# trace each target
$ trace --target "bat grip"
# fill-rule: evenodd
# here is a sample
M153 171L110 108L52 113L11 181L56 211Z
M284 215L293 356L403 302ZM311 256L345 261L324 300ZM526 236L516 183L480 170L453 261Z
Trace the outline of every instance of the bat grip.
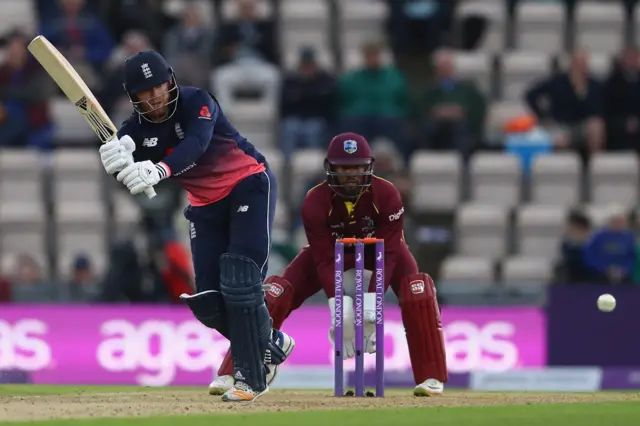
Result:
M145 190L145 193L149 199L151 199L155 197L157 195L154 189L155 188L150 187Z

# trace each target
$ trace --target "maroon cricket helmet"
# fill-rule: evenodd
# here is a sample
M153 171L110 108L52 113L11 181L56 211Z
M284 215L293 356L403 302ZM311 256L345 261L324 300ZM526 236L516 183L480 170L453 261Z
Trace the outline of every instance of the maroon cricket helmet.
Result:
M373 173L373 165L375 161L370 147L366 139L361 135L354 133L343 133L334 137L330 142L324 164L328 185L338 194L347 198L356 198L367 188L371 185ZM357 167L362 167L362 171L354 170L338 170L338 168L354 168Z

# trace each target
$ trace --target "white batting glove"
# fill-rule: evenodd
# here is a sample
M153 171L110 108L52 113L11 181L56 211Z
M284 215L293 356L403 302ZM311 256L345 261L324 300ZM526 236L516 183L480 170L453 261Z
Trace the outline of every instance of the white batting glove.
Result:
M133 154L136 148L135 143L131 137L125 134L121 139L115 138L105 144L102 145L99 150L103 167L108 174L113 174L122 170L129 165L134 163Z
M137 162L128 166L118 174L117 179L119 181L126 185L131 194L135 195L141 193L157 184L163 177L166 177L166 173L160 164L159 166L148 160L147 161Z

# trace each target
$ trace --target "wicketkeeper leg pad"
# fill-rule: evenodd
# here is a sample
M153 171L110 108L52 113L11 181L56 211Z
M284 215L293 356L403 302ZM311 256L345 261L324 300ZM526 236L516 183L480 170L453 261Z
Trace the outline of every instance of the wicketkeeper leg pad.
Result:
M279 329L290 312L294 297L295 292L294 288L289 281L282 277L278 276L270 276L265 281L264 285L266 293L266 301L270 316L273 322L273 328Z
M401 280L398 297L401 310L403 323L406 333L409 352L416 385L422 383L428 379L435 379L446 383L448 378L444 340L439 306L437 301L435 285L431 277L423 273L408 275Z
M270 316L264 301L264 293L261 272L257 265L250 259L240 255L226 253L221 256L220 263L221 275L220 279L221 289L228 315L229 327L229 335L234 366L234 379L247 383L254 391L261 392L266 389L266 374L264 364L266 354L272 334L272 328Z
M207 327L216 330L225 337L229 337L228 331L227 314L223 297L220 292L213 290L207 290L193 295L181 294L180 299L184 301L190 309L197 320Z

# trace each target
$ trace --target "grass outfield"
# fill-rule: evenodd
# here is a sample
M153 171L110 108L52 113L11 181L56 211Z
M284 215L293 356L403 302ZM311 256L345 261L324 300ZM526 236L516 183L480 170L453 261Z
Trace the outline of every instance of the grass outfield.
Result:
M34 425L51 426L74 425L152 426L219 426L253 424L258 420L260 426L282 426L285 421L304 422L305 426L323 426L343 424L350 426L411 426L415 425L478 426L570 426L570 422L584 426L617 426L640 425L640 394L608 392L590 393L508 393L494 392L448 391L444 396L435 398L417 398L412 396L410 390L387 391L385 398L334 398L331 391L304 390L274 390L252 404L233 404L221 402L219 398L207 395L205 389L183 388L89 387L18 385L0 385L0 424L5 425Z

